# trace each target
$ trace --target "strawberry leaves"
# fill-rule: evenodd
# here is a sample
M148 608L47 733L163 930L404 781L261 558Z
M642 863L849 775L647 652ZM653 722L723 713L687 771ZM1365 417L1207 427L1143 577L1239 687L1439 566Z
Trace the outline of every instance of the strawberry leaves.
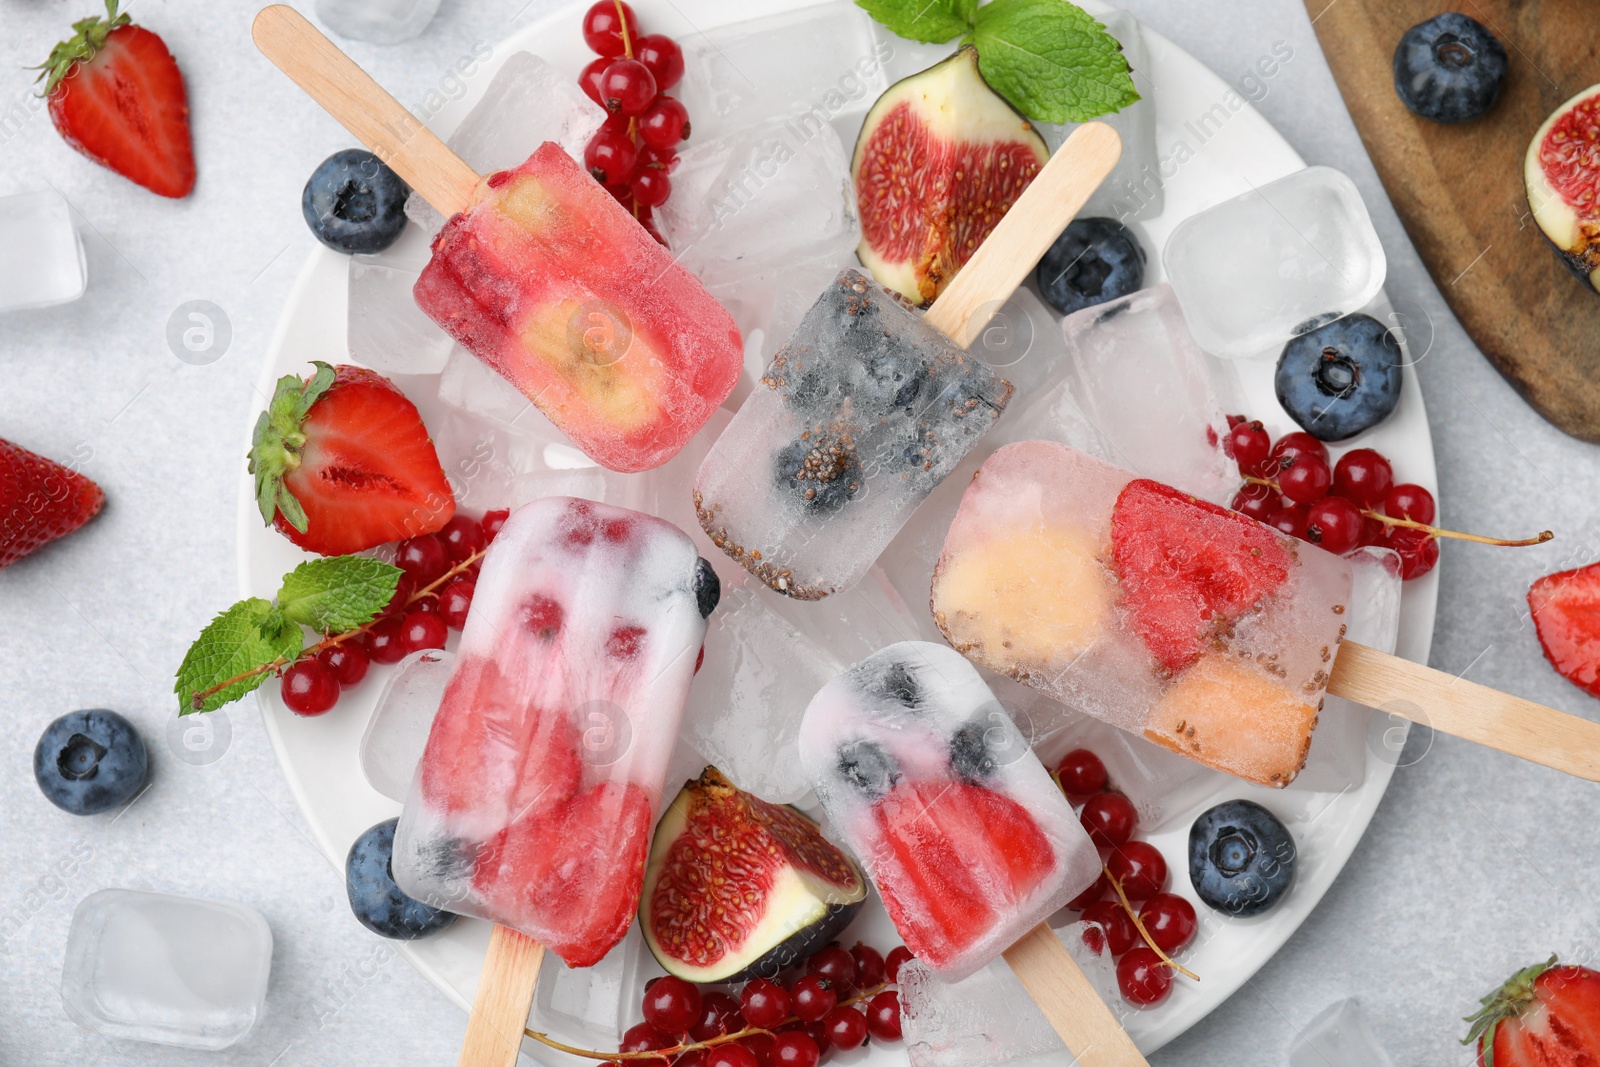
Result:
M1496 1028L1505 1020L1519 1017L1529 1009L1537 997L1535 985L1540 976L1557 964L1558 956L1553 954L1547 961L1530 966L1517 972L1494 992L1480 999L1481 1009L1463 1020L1470 1024L1468 1035L1461 1041L1463 1045L1478 1043L1484 1067L1495 1067L1494 1045Z
M301 427L312 407L332 386L336 373L333 367L321 361L313 361L316 371L310 378L303 380L293 374L280 378L268 406L260 415L254 429L248 469L254 474L258 509L268 525L273 522L275 514L280 512L293 528L303 533L308 529L309 519L300 503L284 484L284 476L300 465L300 451L307 441Z
M90 61L104 46L107 38L113 30L131 23L130 15L117 13L118 0L106 0L106 18L93 16L72 23L73 36L56 44L45 63L36 68L40 70L39 79L46 79L43 94L47 97L64 77L68 76L77 63Z

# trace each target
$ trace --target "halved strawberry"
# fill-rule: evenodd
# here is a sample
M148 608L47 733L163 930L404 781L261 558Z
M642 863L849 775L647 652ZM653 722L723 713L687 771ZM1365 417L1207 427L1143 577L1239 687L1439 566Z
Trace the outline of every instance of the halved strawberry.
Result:
M1193 497L1158 482L1138 478L1123 488L1112 517L1112 557L1130 622L1157 660L1171 672L1183 669L1235 620L1254 608L1286 581L1294 561L1278 533L1250 518Z
M1463 1044L1476 1043L1479 1067L1588 1067L1600 1063L1600 973L1581 966L1559 966L1555 955L1548 960L1515 973L1502 987L1479 1001L1484 1006L1467 1020L1472 1026Z
M901 782L872 809L889 852L877 866L876 879L887 910L911 951L934 967L944 966L988 934L1007 909L1035 889L1055 868L1054 849L1028 812L1013 800L982 786L953 781Z
M96 514L103 505L104 495L100 487L86 476L0 438L0 569L48 542L76 530Z
M249 469L255 474L258 506L264 518L299 547L328 556L358 552L384 543L439 531L455 514L455 499L416 407L387 378L364 368L315 362L316 373L305 381L290 375L279 380L274 396L256 424Z
M161 37L130 22L129 15L117 13L117 0L106 0L106 18L88 17L73 24L74 36L57 44L42 68L52 121L67 143L90 159L165 197L182 198L192 190L196 177L183 76Z
M1600 697L1600 561L1581 568L1552 574L1536 580L1530 588L1527 597L1537 635L1546 657L1558 673L1593 696Z

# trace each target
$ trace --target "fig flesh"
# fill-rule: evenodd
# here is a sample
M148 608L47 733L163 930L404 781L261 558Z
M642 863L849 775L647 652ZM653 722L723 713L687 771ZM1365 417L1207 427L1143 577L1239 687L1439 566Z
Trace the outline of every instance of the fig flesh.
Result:
M1600 84L1584 90L1557 109L1538 130L1529 147L1525 161L1525 181L1530 208L1539 228L1574 274L1600 292Z

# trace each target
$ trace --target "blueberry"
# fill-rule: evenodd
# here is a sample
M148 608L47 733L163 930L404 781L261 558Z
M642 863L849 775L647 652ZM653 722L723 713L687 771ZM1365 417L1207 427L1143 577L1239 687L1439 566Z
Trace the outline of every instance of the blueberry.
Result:
M1275 378L1277 398L1290 416L1304 429L1322 441L1341 441L1372 427L1390 415L1399 401L1402 379L1402 355L1397 338L1386 325L1364 314L1351 314L1291 338L1280 357Z
M839 747L837 769L843 778L870 799L876 799L886 794L898 780L899 774L897 765L886 749L874 742L863 740L847 741Z
M131 722L113 711L99 709L70 712L49 724L35 747L33 763L36 780L45 797L62 810L79 815L97 814L121 806L137 795L147 779L148 763L147 749Z
M968 783L981 783L992 775L997 765L994 754L990 752L986 737L987 726L982 721L965 723L952 734L950 745L950 766L957 778Z
M822 511L832 511L841 507L860 491L865 477L849 433L814 433L785 447L777 456L775 476L779 486L792 492L806 508Z
M455 914L431 907L404 894L393 880L391 865L397 819L391 818L369 828L351 845L346 862L347 895L353 914L367 929L384 937L401 940L413 940L428 936L449 926L458 918Z
M302 194L302 213L314 236L327 247L343 253L376 253L394 244L405 224L404 205L410 190L398 176L372 153L358 149L345 149L329 157L315 169Z
M1507 72L1507 53L1499 41L1478 21L1461 13L1444 13L1410 28L1400 39L1393 58L1394 87L1402 103L1417 116L1441 123L1462 123L1479 117L1491 109L1499 97Z
M922 687L910 666L902 662L891 662L876 682L876 688L890 699L911 710L917 710L923 698Z
M1130 294L1142 287L1146 258L1144 250L1133 233L1114 219L1091 217L1072 221L1041 259L1036 270L1036 283L1043 298L1058 311L1065 315Z
M1202 901L1210 907L1236 917L1257 915L1270 909L1288 892L1294 881L1297 853L1294 839L1282 822L1263 806L1247 800L1232 800L1216 806L1201 814L1191 827L1189 838L1189 866L1191 882Z
M703 618L708 618L720 601L720 580L709 561L702 557L697 559L695 575L693 581L693 589L696 597L698 609Z

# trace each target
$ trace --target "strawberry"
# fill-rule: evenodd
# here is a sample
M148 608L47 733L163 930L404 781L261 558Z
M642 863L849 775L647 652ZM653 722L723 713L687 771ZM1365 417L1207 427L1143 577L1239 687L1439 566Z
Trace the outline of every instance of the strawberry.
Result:
M104 500L102 489L87 477L0 438L0 569L46 543L74 531L99 512Z
M1581 966L1559 966L1554 954L1549 960L1517 972L1502 987L1479 1001L1484 1006L1467 1020L1472 1026L1463 1044L1476 1044L1479 1067L1589 1067L1600 1062L1600 973Z
M387 378L363 368L314 362L316 373L304 381L292 375L279 380L273 398L256 423L249 469L255 474L258 506L264 518L299 547L328 556L359 552L384 543L439 531L455 514L455 499L416 407Z
M1112 559L1131 623L1156 659L1170 672L1182 670L1237 619L1260 603L1286 581L1294 561L1281 535L1253 519L1187 495L1160 483L1140 478L1127 483L1119 496L1112 516Z
M161 37L131 22L128 15L117 13L117 0L106 0L106 18L88 17L73 24L74 36L57 44L41 68L52 121L67 143L88 158L163 196L180 198L192 191L196 177L183 76Z
M1594 696L1600 697L1600 562L1543 577L1532 583L1527 597L1537 635L1546 657L1559 674Z

